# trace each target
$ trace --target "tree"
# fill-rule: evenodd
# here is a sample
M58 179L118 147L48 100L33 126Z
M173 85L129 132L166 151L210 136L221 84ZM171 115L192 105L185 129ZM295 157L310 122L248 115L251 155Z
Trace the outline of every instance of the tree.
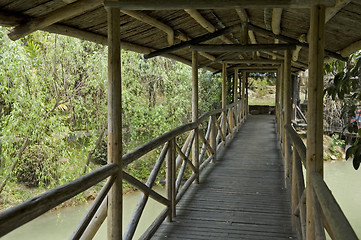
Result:
M331 73L335 76L331 80L328 87L325 89L325 93L332 97L332 99L337 99L342 100L342 110L343 114L348 121L346 127L348 131L352 133L356 133L361 137L361 128L358 127L356 122L349 122L350 118L355 117L357 109L360 109L361 103L361 60L360 62L361 55L360 51L352 55L346 63L336 60L330 63L325 65L325 73ZM346 159L353 157L353 165L356 170L359 168L361 161L361 145L360 138L357 139L350 148L347 149L346 154Z

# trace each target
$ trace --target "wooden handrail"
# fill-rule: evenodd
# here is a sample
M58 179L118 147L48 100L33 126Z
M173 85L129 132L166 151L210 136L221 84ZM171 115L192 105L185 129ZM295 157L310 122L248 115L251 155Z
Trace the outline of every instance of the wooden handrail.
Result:
M83 220L73 234L72 239L79 239L106 196L119 171L118 165L113 163L106 165L83 176L73 181L53 189L32 199L0 213L0 237L6 234L41 215L54 207L91 187L108 177L112 176L107 182L99 195ZM159 171L165 156L169 150L169 141L175 141L176 137L188 131L195 129L204 121L211 116L215 118L216 115L234 107L242 102L238 101L228 105L223 109L214 110L204 114L195 122L188 123L174 129L158 137L128 153L123 156L123 167L138 159L149 152L162 145L165 144L157 162L146 184L141 183L141 182L123 171L123 179L131 183L144 192L144 198L141 204L145 205L147 197L150 196L160 202L168 206L171 205L171 201L163 197L152 190L152 186ZM195 136L192 133L181 150L177 144L179 154L179 158L183 160L182 168L185 168L189 161L188 157ZM193 174L186 182L181 191L177 194L184 169L179 171L175 192L176 196L173 202L178 202L195 179L197 174ZM216 151L211 146L209 142L210 129L212 125L209 122L206 136L200 136L206 148L210 152L210 156L202 164L202 169L214 158ZM171 210L169 206L157 219L143 236L150 235L161 222ZM226 137L219 131L223 138L221 144L225 145ZM220 116L221 121L227 121L225 115ZM140 215L132 216L137 220ZM236 126L242 122L235 121ZM240 111L240 107L232 111ZM132 228L135 228L137 224L133 224ZM172 161L176 164L175 157ZM214 124L219 126L215 120ZM106 211L105 207L102 211ZM228 130L233 132L233 129Z
M358 238L334 197L319 173L315 172L310 174L312 186L319 202L323 213L327 222L331 229L333 236L337 239L357 240Z
M118 165L114 164L108 164L73 181L55 188L36 197L0 213L0 237L6 234L39 216L58 205L82 192L106 178L115 174L118 172Z
M298 153L305 168L306 168L306 149L305 145L300 137L294 129L290 124L286 124L288 125L285 125L286 132L287 132L293 143L293 145L296 149Z
M183 125L172 130L154 139L143 145L128 153L124 155L123 156L123 167L127 166L127 165L136 160L147 153L164 144L169 141L173 138L180 135L181 134L194 129L199 126L196 122L192 122Z

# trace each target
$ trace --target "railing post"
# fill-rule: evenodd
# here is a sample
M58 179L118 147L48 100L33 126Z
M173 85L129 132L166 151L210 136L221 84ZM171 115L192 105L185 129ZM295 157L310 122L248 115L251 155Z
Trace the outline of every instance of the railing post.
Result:
M192 51L192 121L198 123L198 52L196 51ZM195 180L194 183L198 184L199 182L199 143L198 128L199 124L194 130L194 134L195 134L193 146L192 151L192 156L193 164L197 170L198 171L194 173L197 175Z
M233 107L231 107L230 109L229 107L228 113L228 117L229 129L230 137L233 138L233 130L234 126L233 113Z
M292 175L291 194L291 202L292 220L292 224L294 228L295 229L296 229L295 218L296 217L294 214L296 208L298 204L300 196L298 196L297 176L296 161L300 159L299 158L297 150L293 146L292 157Z
M175 146L176 142L175 138L172 138L168 143L168 148L166 170L166 184L167 194L168 198L171 203L170 210L168 214L167 220L170 221L176 216L176 164L175 162L176 158L176 150Z
M235 68L234 71L234 83L233 88L234 94L233 98L234 96L233 102L236 103L235 107L233 108L238 109L237 105L238 99L238 91L239 87L238 89L239 84L237 83L239 83L238 72L239 71L238 68ZM238 125L238 111L234 111L234 115L236 120L235 123L235 125Z
M315 230L314 208L312 198L312 190L311 174L318 172L323 178L323 72L324 50L324 38L325 16L325 6L321 5L314 5L311 9L310 29L309 62L308 100L308 109L307 120L308 124L307 133L307 147L306 162L307 168L306 185L307 183L306 192L306 219L307 224L306 233L306 239L311 240L316 239Z
M241 102L242 110L241 108L242 116L242 121L244 122L246 115L246 106L245 93L245 89L247 74L244 70L242 73L242 83L241 96L242 94L241 98L242 104Z
M214 163L215 163L216 159L217 143L216 139L218 130L217 132L216 122L217 120L216 115L212 115L210 118L211 124L210 145L214 151L213 157L211 162Z
M222 65L222 105L223 113L222 111L223 116L223 120L221 128L225 137L225 139L227 135L226 128L227 115L226 110L227 103L226 102L227 80L227 65L228 64L224 63ZM226 139L225 140L226 143Z
M284 89L283 95L284 95L283 103L284 107L284 119L282 128L285 128L285 125L290 124L291 124L292 109L291 94L291 60L292 54L290 50L286 50L284 54ZM285 178L285 184L286 188L289 183L290 178L291 162L291 146L290 139L285 130L284 133L284 156Z
M108 163L115 163L119 165L119 171L116 179L108 195L108 215L107 234L109 240L118 240L122 238L122 159L122 115L121 111L122 107L121 86L121 76L120 33L120 13L118 8L107 8L108 16L108 84L109 88L108 91Z

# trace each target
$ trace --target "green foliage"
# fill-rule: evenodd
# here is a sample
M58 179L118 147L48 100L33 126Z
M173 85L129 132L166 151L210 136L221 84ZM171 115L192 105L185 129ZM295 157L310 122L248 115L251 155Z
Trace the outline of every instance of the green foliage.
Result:
M81 40L38 31L16 42L12 41L6 36L7 28L0 28L0 133L2 148L0 155L0 180L9 174L9 169L24 140L29 137L30 143L24 152L15 172L11 176L11 181L7 191L11 191L14 183L23 183L29 186L48 188L68 182L82 175L88 153L94 149L94 145L100 131L107 120L107 47ZM191 68L178 62L159 57L145 61L140 54L122 51L123 146L123 153L131 151L136 147L178 126L190 121L191 117ZM199 83L200 95L200 114L219 107L221 90L221 82L219 77L200 69ZM147 177L158 155L154 154L142 159L136 164L131 166L132 173L144 181ZM89 169L93 169L106 162L107 154L106 143L104 139L93 156L93 163Z
M361 132L357 127L356 123L350 123L350 119L355 117L356 113L355 112L357 108L361 105L361 93L360 89L361 85L360 83L361 75L361 52L357 52L350 57L347 63L343 63L337 60L326 65L324 69L325 72L333 74L334 76L330 83L328 83L329 86L325 89L325 93L332 97L332 99L337 99L341 100L343 105L342 110L343 115L347 120L347 130L352 133L356 133L360 136ZM361 161L361 143L357 140L346 152L346 159L353 157L353 165L355 169L359 168Z
M337 134L333 134L328 144L329 149L334 156L338 157L342 156L341 155L337 148L343 147L345 145L345 141L339 138L341 137Z

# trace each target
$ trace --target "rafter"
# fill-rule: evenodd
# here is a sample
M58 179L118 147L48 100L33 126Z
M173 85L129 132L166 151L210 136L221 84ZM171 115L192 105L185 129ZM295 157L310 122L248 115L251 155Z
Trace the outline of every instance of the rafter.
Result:
M185 9L184 11L186 12L198 23L209 32L212 33L216 31L217 30L215 26L212 24L200 14L197 10L193 9ZM233 44L233 42L225 36L223 35L219 37L222 41L228 44Z
M336 5L332 6L326 8L325 13L325 24L328 22L340 11L352 1L350 0L336 0ZM295 51L297 50L299 52L293 53L293 60L297 60L298 58L298 54L301 49L302 48L297 48ZM309 42L310 34L310 29L309 29L306 36L307 39L305 41ZM300 39L302 36L301 34Z
M343 57L348 57L348 56L356 51L361 49L361 40L357 41L353 43L347 47L341 50L340 53Z
M103 0L80 0L62 7L42 16L35 18L27 22L16 27L9 32L9 39L16 40L33 32L37 30L40 30L44 28L60 21L71 17L90 10L100 6L103 2Z
M164 54L176 51L190 46L191 45L196 44L210 40L220 36L226 34L235 30L240 29L240 26L237 24L220 30L214 31L216 32L206 34L190 40L189 41L180 43L173 46L161 49L153 52L144 56L146 58L151 58L157 56L164 55Z
M121 10L121 12L138 20L142 22L150 25L155 27L164 32L167 34L167 38L169 45L173 45L174 43L175 33L173 29L169 26L162 22L144 13L139 11L125 10Z
M283 9L281 8L273 8L272 15L272 32L277 35L280 34L281 30L281 25L282 13Z
M276 35L272 32L257 26L250 24L248 24L249 29L254 31L262 35L275 38L288 43L297 45L303 47L307 48L309 47L308 43L304 43L296 39L291 38L280 34L278 35ZM329 56L343 61L347 60L339 54L325 49L325 54Z

